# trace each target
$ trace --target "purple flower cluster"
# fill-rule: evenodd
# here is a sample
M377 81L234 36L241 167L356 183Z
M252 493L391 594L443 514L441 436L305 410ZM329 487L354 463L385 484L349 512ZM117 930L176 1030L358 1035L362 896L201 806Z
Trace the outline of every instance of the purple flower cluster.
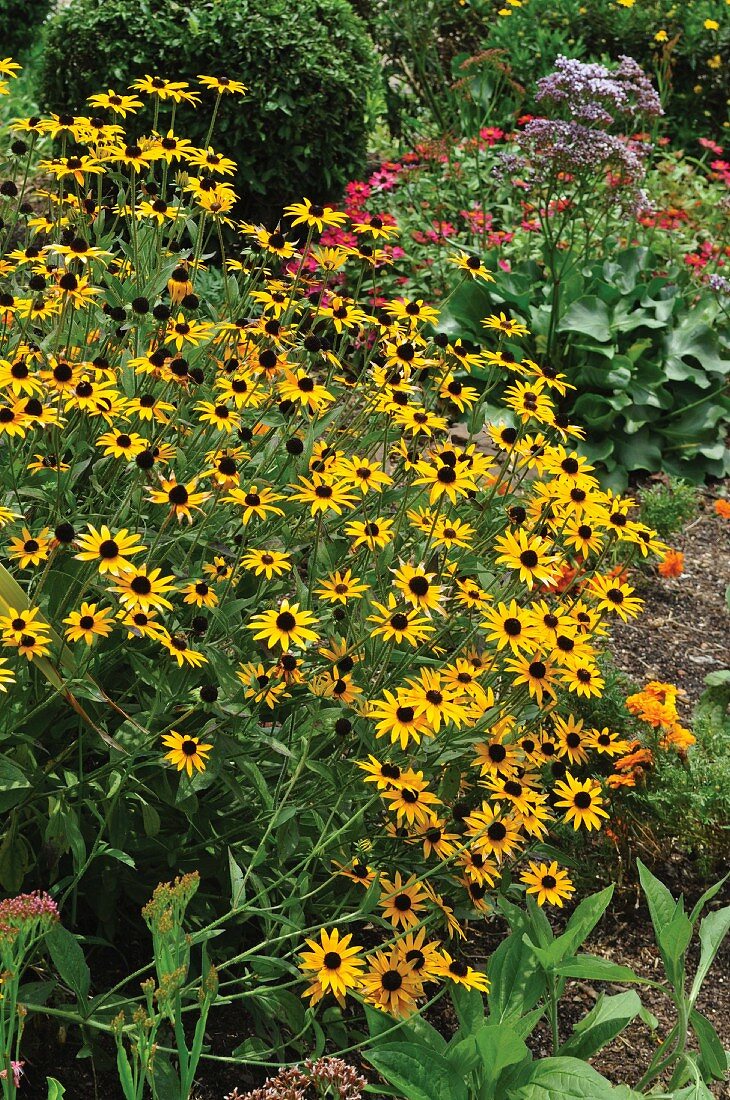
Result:
M730 295L730 278L728 278L719 274L710 274L708 281L708 285L712 290L721 295Z
M519 140L523 151L542 161L550 161L553 171L582 175L600 170L610 170L620 174L628 183L644 178L644 147L598 129L592 128L577 122L547 119L533 119L527 124Z
M566 110L571 119L590 126L610 127L617 119L637 121L642 117L657 117L663 113L659 97L649 78L633 58L622 56L617 67L610 70L599 63L585 63L559 55L555 63L555 71L538 81L537 102L547 101Z
M315 1062L307 1061L301 1068L297 1067L282 1070L273 1078L269 1078L261 1088L242 1094L236 1089L226 1096L224 1100L309 1100L327 1094L327 1090L331 1090L331 1095L339 1100L361 1100L366 1081L354 1068L339 1058L325 1056Z

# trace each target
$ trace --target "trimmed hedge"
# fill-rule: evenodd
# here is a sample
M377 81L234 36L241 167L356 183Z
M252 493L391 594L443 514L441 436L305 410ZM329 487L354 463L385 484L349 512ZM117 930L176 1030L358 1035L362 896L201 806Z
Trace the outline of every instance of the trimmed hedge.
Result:
M372 43L363 25L346 0L73 0L49 22L37 90L44 109L79 112L89 94L113 87L120 92L145 73L190 81L195 88L199 72L242 80L250 90L245 99L231 95L223 98L213 138L214 147L237 161L240 172L235 184L247 216L275 217L281 205L305 195L318 200L335 196L346 181L361 170L366 155L368 98L376 70ZM179 106L175 131L200 145L205 141L214 94L205 91L198 110ZM151 126L151 111L127 119L128 133Z

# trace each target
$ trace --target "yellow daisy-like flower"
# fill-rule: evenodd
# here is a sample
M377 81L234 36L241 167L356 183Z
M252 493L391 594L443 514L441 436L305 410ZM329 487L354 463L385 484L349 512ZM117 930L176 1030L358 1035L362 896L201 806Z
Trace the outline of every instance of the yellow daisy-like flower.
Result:
M23 527L21 537L13 537L8 545L7 556L16 561L21 569L37 566L48 558L51 546L51 536L49 528L45 528L36 535L32 535L28 528Z
M129 113L135 113L138 109L143 107L143 102L133 95L120 95L111 88L105 93L98 93L86 98L91 106L111 109L114 113L125 117Z
M134 568L128 558L145 550L146 547L138 543L138 535L129 533L126 528L120 530L114 535L105 524L98 529L89 524L88 533L77 536L77 544L81 551L75 556L78 560L95 562L101 574L107 573L117 576Z
M314 1004L324 993L332 992L340 1004L344 1004L344 998L348 991L357 989L360 985L364 963L359 956L362 948L351 945L352 934L341 935L336 927L330 932L322 928L318 940L309 939L305 941L310 950L300 953L300 969L306 973L313 974L315 978L314 984L303 996L311 996ZM315 989L319 991L319 997L312 996Z
M285 211L292 219L292 226L303 225L321 232L325 226L330 227L342 226L347 220L347 215L328 206L315 203L305 197L301 203L293 203L285 207Z
M489 991L490 983L486 975L474 969L461 959L454 959L447 951L441 950L441 961L436 972L441 976L448 979L456 984L485 993Z
M543 906L546 902L562 907L565 899L569 899L575 889L566 871L559 868L557 861L553 861L549 864L529 861L529 869L522 872L519 880L527 886L526 893L534 895L539 906Z
M65 637L71 642L77 642L82 640L89 646L93 644L97 637L106 637L111 633L113 626L111 609L99 609L96 603L82 602L80 611L71 612L63 621L68 628L65 632Z
M196 491L197 480L194 479L187 483L178 483L174 476L167 478L161 478L161 489L148 489L148 498L152 503L169 506L173 515L175 515L179 524L185 518L190 525L193 521L192 510L201 511L201 505L210 497L210 493L206 492Z
M162 736L163 744L170 750L165 755L165 759L169 760L179 771L185 770L188 776L193 776L193 771L204 772L207 762L206 758L213 748L212 744L203 743L198 737L182 734L172 730L170 733Z
M584 824L588 831L601 829L601 818L608 818L608 813L604 810L600 784L591 778L581 781L568 772L564 781L557 781L554 794L560 796L555 803L556 807L565 808L565 821L573 823L574 831Z
M337 571L320 584L314 593L327 602L346 604L349 599L362 599L364 593L369 590L369 586L362 583L358 577L353 577L352 571L350 569L343 571Z
M8 688L7 686L15 682L15 676L11 669L2 667L7 663L7 659L3 658L0 658L0 692L7 692Z
M200 652L190 648L186 638L181 634L172 634L165 631L159 634L159 641L176 661L179 667L186 665L197 667L207 662L207 658Z
M241 81L233 80L227 77L220 77L198 74L198 79L201 85L216 92L220 95L233 94L245 95L248 89Z
M317 618L309 611L299 610L299 603L291 603L285 598L279 608L254 615L246 628L255 631L254 640L264 640L270 650L278 644L285 653L292 645L303 646L308 642L318 640L318 634L310 628L318 623Z
M291 570L290 558L288 554L284 554L273 550L263 550L251 549L241 559L242 566L254 572L256 576L265 575L267 579L271 579L274 575L280 575Z

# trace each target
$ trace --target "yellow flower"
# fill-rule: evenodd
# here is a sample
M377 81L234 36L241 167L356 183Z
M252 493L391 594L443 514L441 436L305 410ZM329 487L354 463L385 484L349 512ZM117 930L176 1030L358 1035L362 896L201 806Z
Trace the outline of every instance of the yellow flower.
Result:
M206 766L206 757L210 752L213 746L209 744L201 743L200 738L181 734L173 730L168 734L162 737L163 744L171 750L165 754L165 758L175 765L178 771L186 770L188 776L192 776L194 769L200 772L204 771Z
M715 31L719 29L720 24L714 19L709 18L704 21L704 29L709 30Z

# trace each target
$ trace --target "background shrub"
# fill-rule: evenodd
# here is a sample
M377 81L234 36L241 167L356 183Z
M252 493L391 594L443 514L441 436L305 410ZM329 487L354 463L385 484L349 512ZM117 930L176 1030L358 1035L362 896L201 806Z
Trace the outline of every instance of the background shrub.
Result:
M193 81L202 72L244 80L250 91L245 101L233 96L222 102L213 138L213 144L237 160L240 172L236 184L246 214L266 217L277 213L282 203L305 195L319 199L335 195L349 176L361 168L366 153L368 96L374 77L373 48L362 23L345 0L74 0L50 21L39 81L39 99L50 110L79 110L89 94L112 87L119 90L145 72ZM175 129L198 145L205 142L209 112L179 108ZM137 115L139 132L151 124L151 116Z
M50 0L0 0L0 56L4 57L9 55L16 58L25 53L33 44L38 34L38 27L47 15L50 5Z

